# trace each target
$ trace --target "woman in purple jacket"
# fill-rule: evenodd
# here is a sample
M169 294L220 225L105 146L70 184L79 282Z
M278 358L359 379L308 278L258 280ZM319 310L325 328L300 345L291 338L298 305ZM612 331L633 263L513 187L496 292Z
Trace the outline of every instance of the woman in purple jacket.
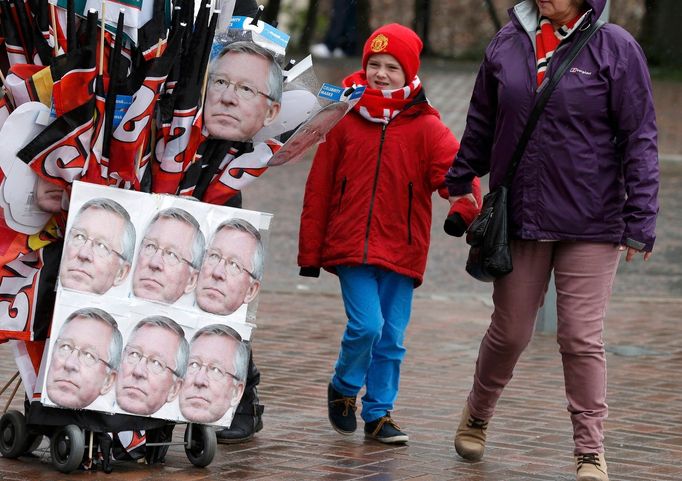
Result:
M644 55L635 40L620 27L608 23L595 34L559 82L540 117L515 174L510 193L511 247L514 270L494 283L492 321L481 343L472 387L455 438L456 451L465 459L478 460L483 456L487 426L501 392L512 377L514 366L532 337L536 315L554 271L557 292L558 334L569 411L573 425L577 481L608 481L603 444L603 422L607 415L605 350L602 338L604 316L621 251L626 251L626 261L630 261L640 252L647 261L654 245L658 186L657 133L650 80ZM501 183L546 73L548 78L560 64L573 42L602 14L606 0L526 0L510 10L511 21L497 34L488 47L476 81L461 147L446 179L452 200L469 197L472 178L490 173L491 190Z

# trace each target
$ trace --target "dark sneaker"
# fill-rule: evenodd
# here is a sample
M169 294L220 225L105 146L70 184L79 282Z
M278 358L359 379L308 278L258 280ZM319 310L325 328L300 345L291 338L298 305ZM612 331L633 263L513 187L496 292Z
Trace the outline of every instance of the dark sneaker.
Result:
M390 416L388 412L386 415L374 421L365 424L365 435L380 442L388 444L399 444L408 442L409 438L408 435L401 431L400 428Z
M333 388L331 383L328 384L328 414L329 420L333 428L342 435L351 435L357 429L357 423L355 413L356 409L356 397L350 397L344 396Z

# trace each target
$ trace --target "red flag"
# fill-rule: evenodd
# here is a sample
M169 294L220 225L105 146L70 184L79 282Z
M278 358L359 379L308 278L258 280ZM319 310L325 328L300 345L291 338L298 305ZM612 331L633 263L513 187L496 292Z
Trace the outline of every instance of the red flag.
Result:
M84 166L81 179L83 181L102 185L106 184L106 180L108 175L108 166L103 165L102 158L103 129L104 125L105 109L105 97L104 80L102 76L97 76L95 84L95 114L93 122L93 131L90 144L90 151Z
M81 176L90 152L90 145L94 127L93 117L95 102L94 97L86 103L58 118L44 129L41 133L18 152L17 156L26 163L40 176L46 180L67 189L74 180L78 180Z
M53 244L58 233L55 229L56 224L51 223L46 231L33 235L17 234L8 249L0 257L0 342L8 339L29 340L47 338L55 296L55 287L62 244Z
M153 6L152 17L141 27L138 30L137 46L144 60L148 61L160 55L159 47L164 45L166 41L167 32L165 24L165 0L153 0ZM171 31L171 36L175 33Z
M169 122L164 122L155 151L155 159L152 172L152 191L159 193L177 193L184 173L196 159L197 150L206 137L203 131L203 121L201 101L202 89L206 71L208 57L216 27L218 14L214 12L207 26L209 7L205 5L199 12L189 46L182 60L182 77L173 92L174 102L172 118Z
M246 186L262 175L268 168L267 162L281 146L280 144L263 142L255 145L253 151L235 157L223 159L224 165L213 178L201 199L205 202L218 205L223 205L231 198L236 195Z
M6 0L1 0L0 5L2 12L0 15L0 20L2 23L2 28L5 39L6 50L10 66L17 64L24 64L28 63L28 56L21 39L20 33L18 30L18 19L13 6Z
M24 64L14 64L10 69L6 79L6 86L11 92L15 107L30 101L39 101L49 106L51 93L52 83L49 67L45 67L40 65Z
M53 103L55 111L57 117L61 116L73 109L88 102L94 96L94 82L96 75L96 70L94 65L92 66L79 69L70 69L62 76L60 80L55 81L53 91Z
M139 182L146 165L145 154L148 150L151 134L153 113L163 85L179 51L182 32L178 32L171 40L166 50L161 56L148 61L139 70L138 75L144 76L142 84L132 97L132 101L120 123L113 131L109 153L109 176L120 181L127 182L136 189L139 189Z
M41 31L40 25L47 26L47 3L43 0L39 0L44 3L42 5L35 0L35 12L33 12L29 3L22 0L14 0L14 4L19 31L23 39L25 50L28 54L29 63L48 65L52 56L51 50Z
M156 161L153 165L152 176L152 192L176 194L184 172L195 159L195 155L200 144L207 138L202 132L202 109L195 107L185 110L174 110L171 123L162 127L161 135L156 144Z
M121 67L122 57L121 53L123 41L124 14L121 9L118 16L115 40L113 50L111 50L108 65L110 74L105 97L103 121L100 134L102 138L100 163L105 180L108 183L109 174L108 169L110 150L117 96L121 91L124 85L125 76Z
M97 12L88 12L85 37L85 43L79 47L55 58L52 63L51 70L53 82L53 104L57 118L87 102L94 96L94 81L96 74L97 46Z

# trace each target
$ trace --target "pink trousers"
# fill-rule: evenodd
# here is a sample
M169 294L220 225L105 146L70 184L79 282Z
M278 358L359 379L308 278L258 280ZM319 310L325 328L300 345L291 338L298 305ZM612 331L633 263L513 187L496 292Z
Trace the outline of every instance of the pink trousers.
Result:
M543 242L518 240L511 243L514 272L494 282L493 300L494 308L490 325L482 341L476 366L473 386L468 399L471 415L481 419L490 419L503 389L512 378L514 368L521 354L532 338L536 316L544 298L552 270L554 274L557 293L557 337L563 365L565 388L574 434L575 454L597 452L603 452L603 423L607 416L606 391L606 362L602 333L605 314L619 260L620 252L615 244L583 242Z

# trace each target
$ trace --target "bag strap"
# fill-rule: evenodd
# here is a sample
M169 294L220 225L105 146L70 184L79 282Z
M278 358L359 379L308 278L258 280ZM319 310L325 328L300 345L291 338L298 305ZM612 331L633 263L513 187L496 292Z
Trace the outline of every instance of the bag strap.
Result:
M528 141L536 125L537 121L551 94L563 75L573 62L583 48L597 31L600 28L606 23L602 20L598 20L590 25L584 32L572 45L571 49L563 61L545 85L535 103L521 137L513 154L511 162L504 180L503 185L509 187L515 174L516 168L525 150Z

